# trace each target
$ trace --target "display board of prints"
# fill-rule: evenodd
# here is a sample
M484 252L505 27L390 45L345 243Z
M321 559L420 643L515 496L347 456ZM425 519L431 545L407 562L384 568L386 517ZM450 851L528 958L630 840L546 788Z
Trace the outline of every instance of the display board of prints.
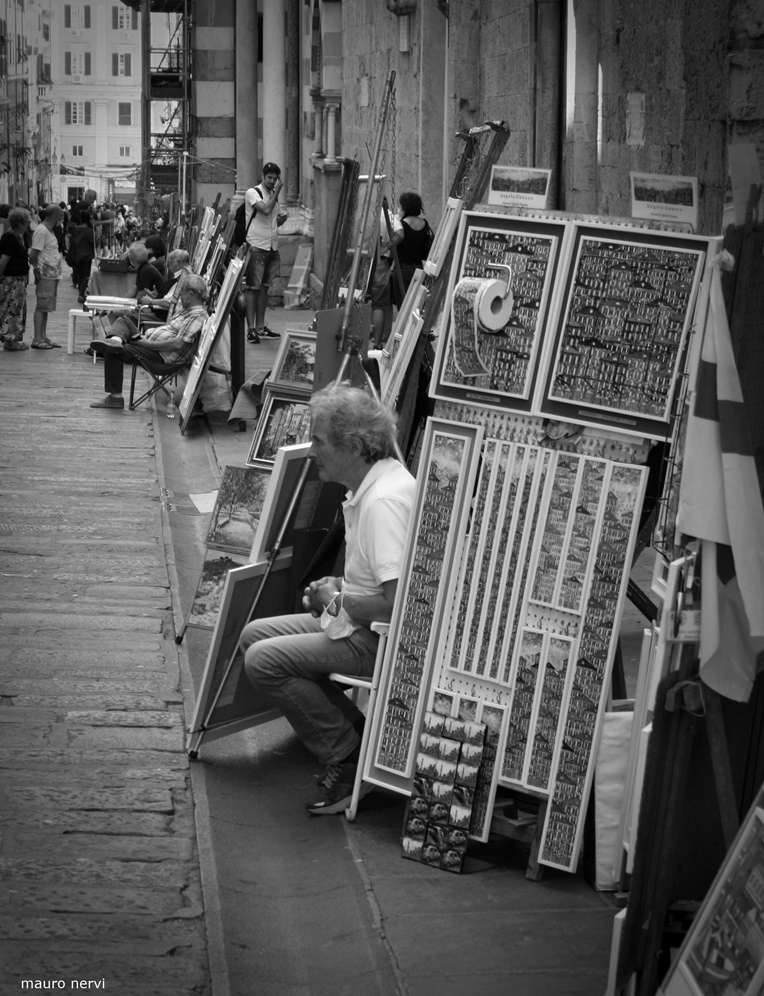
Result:
M671 403L685 343L701 299L707 297L709 265L718 240L696 236L562 220L544 220L466 211L461 217L448 293L452 308L446 312L430 391L435 398L534 414L654 438L666 436L671 419ZM497 278L496 264L510 267L514 309L505 327L490 332L476 327L469 300L459 301L459 281L466 277ZM459 362L460 352L472 357L472 365Z
M480 453L481 433L473 426L436 420L428 428L423 444L407 562L402 576L405 594L393 617L368 770L369 781L408 793L422 713L434 692L473 698L505 712L496 762L483 813L471 825L471 834L485 840L489 829L492 793L496 784L528 790L549 799L538 860L547 865L574 871L578 858L598 736L636 536L647 473L645 468L506 440L486 439Z

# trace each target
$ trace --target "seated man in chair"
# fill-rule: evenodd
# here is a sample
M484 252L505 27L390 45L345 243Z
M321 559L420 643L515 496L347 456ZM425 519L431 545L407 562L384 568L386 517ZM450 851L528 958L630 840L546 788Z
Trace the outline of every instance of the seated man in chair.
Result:
M175 361L188 344L197 341L207 318L205 303L208 297L207 284L201 276L190 274L186 278L180 291L180 308L166 324L147 329L145 337L127 343L117 336L104 340L96 339L90 345L94 352L104 356L104 382L107 395L102 400L91 403L91 408L124 409L124 399L122 395L124 364L134 358L144 358L169 364Z
M318 784L322 797L306 805L312 815L342 813L350 802L359 756L362 712L327 675L335 673L371 678L379 638L370 628L371 622L389 622L403 561L415 485L414 477L395 457L396 428L394 414L365 391L345 385L332 385L314 394L310 401L313 422L311 454L322 481L339 481L349 489L343 506L346 534L345 568L343 578L327 577L310 584L303 594L304 613L259 619L248 624L242 632L241 645L245 651L245 671L250 682L271 703L281 709L304 744L326 768Z

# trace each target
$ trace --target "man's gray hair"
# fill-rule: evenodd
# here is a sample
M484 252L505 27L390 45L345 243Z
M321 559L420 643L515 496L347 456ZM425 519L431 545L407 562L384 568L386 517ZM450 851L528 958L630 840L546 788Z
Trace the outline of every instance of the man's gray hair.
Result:
M206 281L203 277L197 274L188 274L183 284L183 290L190 290L201 298L202 301L206 301L209 297L209 293Z
M321 418L330 443L335 446L346 447L351 439L357 439L361 445L361 453L368 464L396 455L396 418L392 411L386 408L368 392L345 383L330 385L314 394L309 401L313 420Z
M189 254L186 250L180 249L175 249L170 252L167 257L167 262L170 267L179 269L189 263Z

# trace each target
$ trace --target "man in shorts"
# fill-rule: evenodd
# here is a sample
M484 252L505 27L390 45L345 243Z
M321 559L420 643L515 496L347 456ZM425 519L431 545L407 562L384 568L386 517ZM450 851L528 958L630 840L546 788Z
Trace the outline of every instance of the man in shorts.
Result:
M246 241L251 250L246 274L246 310L248 331L247 340L252 343L259 343L262 338L279 338L278 334L270 330L265 324L265 315L269 288L280 269L280 257L278 249L278 229L287 219L288 215L279 208L278 197L283 185L280 167L274 163L269 162L264 165L261 183L245 192L245 222L247 226Z
M57 204L47 208L43 219L34 232L32 246L28 256L33 269L36 288L36 304L33 318L34 336L31 349L51 349L61 346L47 338L47 324L48 314L56 310L57 291L62 269L62 257L54 230L63 220L63 211Z

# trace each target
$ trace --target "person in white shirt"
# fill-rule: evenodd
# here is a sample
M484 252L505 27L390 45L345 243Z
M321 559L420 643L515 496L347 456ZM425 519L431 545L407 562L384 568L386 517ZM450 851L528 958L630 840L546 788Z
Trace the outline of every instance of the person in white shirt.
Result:
M288 214L279 208L278 196L283 186L280 167L273 162L264 164L261 183L245 192L245 222L247 226L246 241L251 250L246 275L246 290L245 295L248 332L246 337L250 343L257 343L263 338L278 338L279 336L265 325L265 316L269 288L274 278L278 276L280 268L280 255L278 249L278 229L287 220Z
M329 815L344 812L352 792L359 756L363 715L339 686L327 678L331 672L370 678L374 667L378 637L370 628L372 621L389 622L402 570L415 489L415 479L396 457L396 425L393 413L365 391L345 384L333 384L311 396L312 444L310 452L321 480L341 482L348 490L343 506L346 550L342 577L325 577L312 582L303 592L303 613L256 619L243 629L240 645L245 652L245 674L257 692L282 711L301 740L326 769L317 784L322 797L307 804L310 815Z
M62 271L62 258L59 248L59 242L53 230L63 220L63 211L57 204L47 208L44 218L34 233L29 259L33 269L36 287L36 304L33 318L34 338L31 345L33 349L51 349L61 346L47 338L47 324L48 314L56 310L58 282Z

